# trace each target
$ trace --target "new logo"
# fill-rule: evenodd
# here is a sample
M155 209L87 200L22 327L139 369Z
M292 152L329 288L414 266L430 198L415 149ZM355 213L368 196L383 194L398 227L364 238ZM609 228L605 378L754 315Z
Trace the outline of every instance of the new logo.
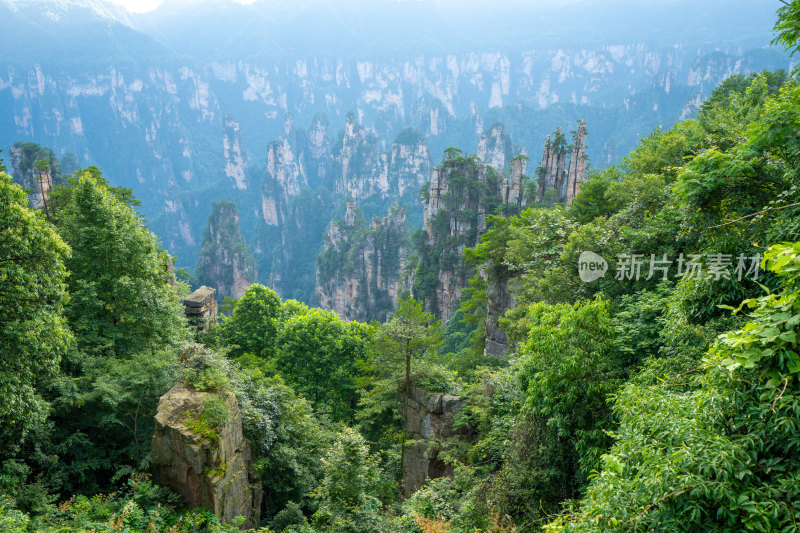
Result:
M589 283L605 276L608 269L608 263L604 258L590 251L585 251L580 254L578 264L578 268L580 279L584 282Z

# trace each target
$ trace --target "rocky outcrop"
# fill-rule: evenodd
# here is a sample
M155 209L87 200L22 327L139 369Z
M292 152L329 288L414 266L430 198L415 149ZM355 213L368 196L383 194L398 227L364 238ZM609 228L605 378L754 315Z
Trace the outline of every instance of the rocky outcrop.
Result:
M400 198L409 198L417 201L420 188L430 176L432 165L432 159L423 133L413 128L407 127L400 132L393 142L390 156L389 173L389 182L391 190Z
M498 171L502 171L507 167L511 160L513 149L511 139L502 123L495 123L483 133L479 141L476 154L478 158L486 164Z
M246 245L240 228L239 213L236 204L225 200L213 203L211 214L208 219L208 227L204 234L202 247L196 270L198 281L203 284L216 287L220 297L240 298L248 286L257 280L257 275L255 262Z
M456 416L466 403L457 396L440 393L432 393L412 385L407 394L400 390L398 409L404 421L404 428L414 442L404 447L402 458L402 488L405 496L409 496L418 490L426 480L452 475L454 469L439 458L439 452L447 439L456 438L463 438L465 434L453 429Z
M331 162L331 149L330 126L327 115L321 113L317 113L312 122L307 134L307 151L305 157L308 179L309 184L315 187L324 182Z
M34 143L15 143L10 150L10 161L14 180L21 186L28 191L29 203L33 209L46 209L49 197L49 192L60 175L59 163L53 152Z
M507 310L513 308L513 298L509 286L509 280L506 276L490 275L483 274L486 282L486 294L487 304L485 326L486 337L484 343L484 355L498 357L505 355L509 349L509 341L507 335L500 327L499 320Z
M358 200L375 195L385 196L389 190L388 167L388 155L382 152L378 138L358 124L354 112L347 113L345 128L339 135L339 139L333 150L333 160L332 175L335 191Z
M280 226L286 218L292 198L296 196L306 187L316 187L321 184L331 163L331 145L328 131L329 127L327 116L323 114L316 114L308 132L295 128L293 116L287 115L284 121L283 132L280 137L267 145L266 172L260 191L260 215L267 226Z
M287 116L284 125L284 134L277 140L270 143L267 147L267 175L278 184L279 189L283 192L285 200L298 194L302 188L308 185L301 152L296 139L297 133L294 129L292 116Z
M501 198L503 203L507 205L506 210L518 211L527 205L527 200L524 188L527 177L525 173L529 159L525 154L521 154L511 159L510 164L510 171L508 179L503 181L501 191Z
M160 399L155 420L155 429L152 441L152 462L157 481L178 493L189 507L203 507L212 511L226 524L238 516L245 517L243 528L258 527L262 492L261 485L253 468L250 444L243 436L241 416L235 395L230 392L210 393L196 391L179 382ZM222 423L200 433L193 421L204 417L208 402L219 399L227 412L226 420Z
M232 116L228 115L224 118L223 143L224 171L225 176L231 180L233 187L239 190L245 190L249 188L248 180L247 176L248 168L246 157L242 142L239 123L233 120Z
M573 140L573 149L567 176L567 186L565 198L567 204L571 204L575 196L579 193L581 184L586 178L587 165L586 164L586 122L582 120Z
M404 275L410 246L409 230L405 217L405 209L396 205L392 207L386 217L373 219L370 224L366 224L354 201L349 200L344 218L337 222L332 222L325 236L324 251L317 258L316 292L320 307L332 310L345 319L366 322L370 320L386 321L396 307L399 294L405 284Z
M560 126L553 135L552 142L550 135L546 137L541 164L537 170L537 175L539 182L539 188L538 201L549 203L564 201L569 204L579 192L581 183L587 178L586 133L586 122L582 120L574 135L571 155L568 168L565 172L567 151L566 138Z
M318 192L306 189L290 201L285 216L277 233L271 241L264 240L261 245L265 248L269 246L274 251L268 263L259 263L264 266L263 271L271 273L263 279L284 299L292 298L310 302L314 302L316 282L316 259L323 247L324 235L333 217L333 213L338 203L333 195L322 187Z
M566 146L566 139L559 126L553 135L552 140L550 134L546 138L540 167L537 170L537 175L539 182L539 201L547 200L546 195L549 191L553 191L551 201L559 201L562 195L565 176Z
M427 309L436 313L446 323L456 310L460 302L462 290L466 287L472 274L464 263L463 248L476 246L486 230L487 203L498 197L504 202L500 209L506 216L513 215L526 205L524 187L526 158L522 156L511 159L511 171L508 178L503 177L475 157L466 158L455 152L451 152L439 168L433 170L428 191L424 201L423 226L426 236L426 243L419 251L419 259L414 276L413 290L415 298L424 301Z
M195 326L199 332L208 332L217 321L218 313L218 306L215 297L216 293L216 289L206 286L202 286L196 290L183 300L185 314L191 325Z

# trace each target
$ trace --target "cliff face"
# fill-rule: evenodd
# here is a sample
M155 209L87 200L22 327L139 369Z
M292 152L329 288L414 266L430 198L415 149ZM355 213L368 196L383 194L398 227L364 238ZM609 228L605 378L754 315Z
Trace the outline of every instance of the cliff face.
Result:
M232 116L228 115L224 118L223 150L224 164L224 173L231 180L233 187L239 190L245 190L249 188L248 179L248 169L246 157L242 143L239 123L233 120Z
M566 139L559 126L553 136L552 141L550 134L546 138L540 167L537 170L537 175L539 182L539 201L545 200L545 195L550 191L554 191L550 194L554 198L550 201L558 201L561 197L564 181L566 153Z
M231 523L238 515L244 518L243 528L258 527L262 492L261 485L253 467L250 445L242 433L242 419L235 395L230 392L215 393L199 392L178 383L160 399L155 421L155 429L152 441L152 456L158 482L168 486L181 496L189 507L204 507L212 511L225 523ZM213 436L201 434L192 430L192 421L203 417L206 403L215 400L222 404L226 412L226 419L214 428Z
M398 296L404 285L404 274L410 246L409 230L405 220L405 210L397 205L393 206L386 217L373 219L370 224L366 224L354 201L348 201L345 217L337 222L332 222L325 237L324 251L317 258L316 292L321 308L333 310L344 319L366 322L373 319L381 321L387 320L396 307Z
M398 135L393 142L390 156L389 175L389 184L392 191L399 198L408 198L417 201L420 188L430 176L432 165L432 158L425 137L420 131L406 126Z
M587 178L586 149L586 122L582 120L573 140L573 149L567 176L567 186L565 198L567 204L571 204L575 196L579 193L581 184Z
M322 113L317 113L312 122L307 134L307 145L308 149L305 158L308 171L308 176L309 184L315 187L324 182L331 162L331 145L332 145L329 121L326 114Z
M279 139L268 144L266 165L267 177L277 183L279 190L283 193L285 202L289 198L298 194L302 188L308 185L302 154L302 147L298 141L299 134L294 128L294 120L288 116L284 125L284 133Z
M314 303L316 282L315 272L317 255L322 251L324 234L332 219L334 209L338 203L334 195L324 188L314 191L306 188L289 201L281 226L271 233L267 231L258 233L256 237L256 250L259 254L259 265L263 265L261 272L270 272L262 277L266 283L285 299L291 298Z
M413 385L408 393L400 391L398 406L400 414L404 421L404 428L411 436L413 442L404 449L402 461L402 487L404 495L408 497L419 489L428 478L435 479L453 474L453 468L439 458L439 450L446 439L464 437L453 429L455 417L464 407L464 401L454 395L429 392Z
M477 157L487 165L492 167L496 170L501 172L510 164L513 149L511 139L502 123L495 123L483 133L479 141L476 153Z
M511 165L511 172L507 180L475 157L466 158L451 152L440 168L434 168L424 204L424 221L425 243L418 252L419 257L414 274L413 291L415 298L423 300L427 309L438 314L443 321L448 321L457 308L461 298L461 293L472 274L465 264L462 255L464 248L477 246L480 237L486 230L486 215L491 214L513 214L526 205L523 189L525 158L516 158Z
M255 261L248 250L241 232L238 209L235 203L222 200L213 205L208 221L208 226L203 238L202 248L196 271L198 280L201 284L216 287L221 298L228 296L239 299L248 286L257 280Z
M509 349L509 341L505 332L501 329L499 319L514 305L512 294L509 286L510 278L506 276L500 275L496 272L487 272L483 270L482 275L486 283L486 292L487 304L485 326L486 337L484 343L484 355L498 357L504 355Z
M358 200L375 195L385 197L389 190L388 167L388 156L382 152L379 140L374 134L368 132L358 124L354 113L348 113L345 128L339 135L339 139L333 150L333 164L331 176L335 181L334 186L335 191Z

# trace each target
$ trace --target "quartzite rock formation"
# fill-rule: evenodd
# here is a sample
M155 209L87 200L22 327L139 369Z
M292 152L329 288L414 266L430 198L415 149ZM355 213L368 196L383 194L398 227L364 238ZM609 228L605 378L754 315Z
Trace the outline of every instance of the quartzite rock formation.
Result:
M216 287L220 297L240 298L249 285L257 281L257 271L255 262L242 236L238 207L235 203L223 199L213 204L212 211L208 219L208 227L203 237L203 242L197 268L197 276L200 283Z
M499 278L494 274L483 275L486 282L487 314L485 322L486 337L484 344L484 355L498 357L503 355L509 350L509 340L505 332L501 329L499 320L507 310L513 307L513 298L509 286L509 279L505 277Z
M244 150L239 123L234 120L229 114L224 118L223 143L224 165L224 173L231 181L232 186L239 190L245 190L249 188L248 177L248 167L247 158Z
M346 214L342 220L331 223L325 237L324 251L317 258L317 280L316 291L320 307L334 311L346 320L368 321L373 319L383 321L388 320L397 305L399 294L408 281L403 278L410 247L410 239L405 217L405 209L396 205L392 207L386 217L374 218L368 226L364 220L354 201L348 201Z
M585 121L581 121L573 142L573 149L567 177L567 188L565 197L567 204L571 204L574 198L580 190L580 185L586 178L586 126Z
M405 495L409 496L419 489L428 478L437 478L452 475L453 469L438 458L438 452L445 439L464 436L453 429L455 417L464 406L464 401L454 395L439 393L432 393L412 385L407 395L402 390L399 395L399 411L404 420L404 428L416 443L404 447L402 461L402 487Z
M570 204L579 191L581 183L587 178L586 147L586 123L582 120L574 136L571 156L567 170L565 170L567 150L566 138L559 125L551 140L550 135L546 137L541 164L537 170L537 176L539 180L539 200L560 201L565 201ZM544 197L548 191L555 191L551 198Z
M171 488L182 497L189 507L203 507L212 511L225 522L229 523L237 516L245 517L244 528L258 527L262 494L261 485L253 469L250 443L243 437L241 416L235 395L231 392L211 393L196 391L179 382L160 399L155 421L155 430L152 442L152 460L158 482ZM190 418L202 413L207 399L216 396L222 397L228 410L228 422L217 428L219 438L215 440L193 433L185 423Z
M479 160L472 158L457 158L445 161L442 167L433 169L426 201L424 202L423 229L426 234L427 247L441 256L446 253L457 258L454 264L441 265L438 258L422 257L422 261L436 260L438 268L435 273L438 280L430 294L413 294L416 298L423 299L428 310L435 311L444 322L448 322L456 310L461 298L461 293L468 283L467 269L463 267L463 248L477 246L487 229L487 195L498 195L504 203L503 213L510 216L526 206L523 184L526 158L520 156L510 160L510 176L505 179Z
M218 314L218 306L215 299L216 289L205 286L202 286L184 299L183 302L185 313L188 319L199 331L206 332L210 330L212 325L216 323Z
M14 178L21 186L29 191L28 197L31 208L38 209L46 207L50 191L54 185L53 166L57 167L58 163L51 150L44 149L32 143L17 143L10 149L10 161Z

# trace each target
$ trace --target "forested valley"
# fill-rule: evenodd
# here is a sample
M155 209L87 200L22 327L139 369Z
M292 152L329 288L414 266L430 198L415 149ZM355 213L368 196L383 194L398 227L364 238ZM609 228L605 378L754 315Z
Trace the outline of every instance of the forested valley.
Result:
M378 303L384 321L345 320L335 312L281 297L266 284L250 284L239 298L222 300L218 318L204 322L186 320L184 305L195 288L136 210L140 200L97 168L48 168L53 154L36 146L36 172L56 178L49 189L25 190L0 166L0 531L9 532L362 532L799 531L800 515L800 90L796 70L730 76L716 88L695 117L652 132L616 165L593 171L570 201L546 193L539 169L521 183L524 206L493 195L500 173L474 179L478 159L448 147L438 168L451 179L444 203L459 191L480 198L452 218L444 211L407 239L394 234L389 218L368 226L352 208L350 225L382 250L405 250L400 293ZM778 11L776 43L794 53L800 38L800 2L794 0ZM456 305L443 320L441 277L444 268L465 282ZM486 215L477 246L464 245L456 229L478 215ZM317 259L318 273L347 270L347 253L326 253ZM510 298L498 317L493 311L500 285ZM508 349L498 354L486 348L499 334ZM430 183L424 184L420 203L430 202ZM218 203L212 216L223 216L228 204Z

